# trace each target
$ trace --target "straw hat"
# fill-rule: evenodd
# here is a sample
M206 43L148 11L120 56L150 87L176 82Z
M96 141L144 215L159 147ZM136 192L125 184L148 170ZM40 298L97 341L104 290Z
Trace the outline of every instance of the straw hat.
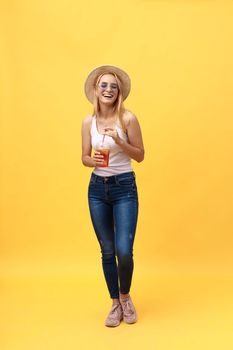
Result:
M115 73L121 82L122 84L122 92L123 100L125 100L129 94L131 85L130 79L127 73L118 67L111 65L104 65L97 67L89 73L89 74L85 82L85 93L88 100L92 103L93 103L94 97L94 89L97 79L101 74L108 73Z

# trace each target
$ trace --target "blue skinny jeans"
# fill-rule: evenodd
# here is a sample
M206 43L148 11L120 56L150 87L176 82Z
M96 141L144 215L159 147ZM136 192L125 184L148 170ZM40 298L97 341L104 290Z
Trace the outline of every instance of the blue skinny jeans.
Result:
M138 195L134 172L128 172L117 175L105 177L99 176L92 173L88 188L88 200L91 218L95 233L97 237L101 250L102 266L109 293L111 298L119 298L119 292L123 294L129 293L131 284L134 265L133 256L133 245L135 236L138 214Z

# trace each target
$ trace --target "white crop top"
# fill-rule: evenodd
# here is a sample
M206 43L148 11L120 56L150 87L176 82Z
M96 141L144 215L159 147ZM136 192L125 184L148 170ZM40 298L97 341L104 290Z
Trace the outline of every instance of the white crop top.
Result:
M108 167L95 167L93 173L100 176L110 176L133 171L131 164L131 158L122 150L120 146L116 144L112 137L105 135L104 142L104 147L110 148L109 163ZM103 139L103 135L98 132L96 120L96 116L92 116L91 135L91 144L93 149L98 149ZM128 142L128 137L126 133L117 125L116 127L119 137L123 139L124 141Z

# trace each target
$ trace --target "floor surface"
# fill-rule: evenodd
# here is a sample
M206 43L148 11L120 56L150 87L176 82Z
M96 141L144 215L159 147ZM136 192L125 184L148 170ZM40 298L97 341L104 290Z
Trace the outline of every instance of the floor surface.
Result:
M62 270L50 267L38 269L28 266L23 268L2 270L0 301L1 313L0 326L1 330L0 345L1 350L18 350L109 349L113 350L118 349L173 350L214 349L233 350L233 278L226 274L218 275L212 272L195 271L185 272L178 269L163 269L155 271L146 267L137 269L134 273L131 295L138 313L138 322L133 325L128 325L123 322L117 328L109 328L104 326L104 321L109 311L111 304L100 268L94 265L85 270L75 267L67 267Z

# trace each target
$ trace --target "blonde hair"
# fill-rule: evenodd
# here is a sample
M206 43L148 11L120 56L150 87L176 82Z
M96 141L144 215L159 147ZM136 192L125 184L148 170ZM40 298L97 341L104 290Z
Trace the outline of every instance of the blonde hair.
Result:
M126 110L123 104L122 89L122 85L120 80L115 73L111 72L106 72L100 75L99 75L96 81L94 88L94 96L93 105L94 109L93 112L93 116L96 115L96 116L100 115L100 109L99 100L96 93L99 81L103 75L110 74L114 76L117 82L118 86L118 95L113 107L114 112L114 116L115 114L117 120L119 120L121 126L124 131L126 131L126 127L123 121L123 115Z

